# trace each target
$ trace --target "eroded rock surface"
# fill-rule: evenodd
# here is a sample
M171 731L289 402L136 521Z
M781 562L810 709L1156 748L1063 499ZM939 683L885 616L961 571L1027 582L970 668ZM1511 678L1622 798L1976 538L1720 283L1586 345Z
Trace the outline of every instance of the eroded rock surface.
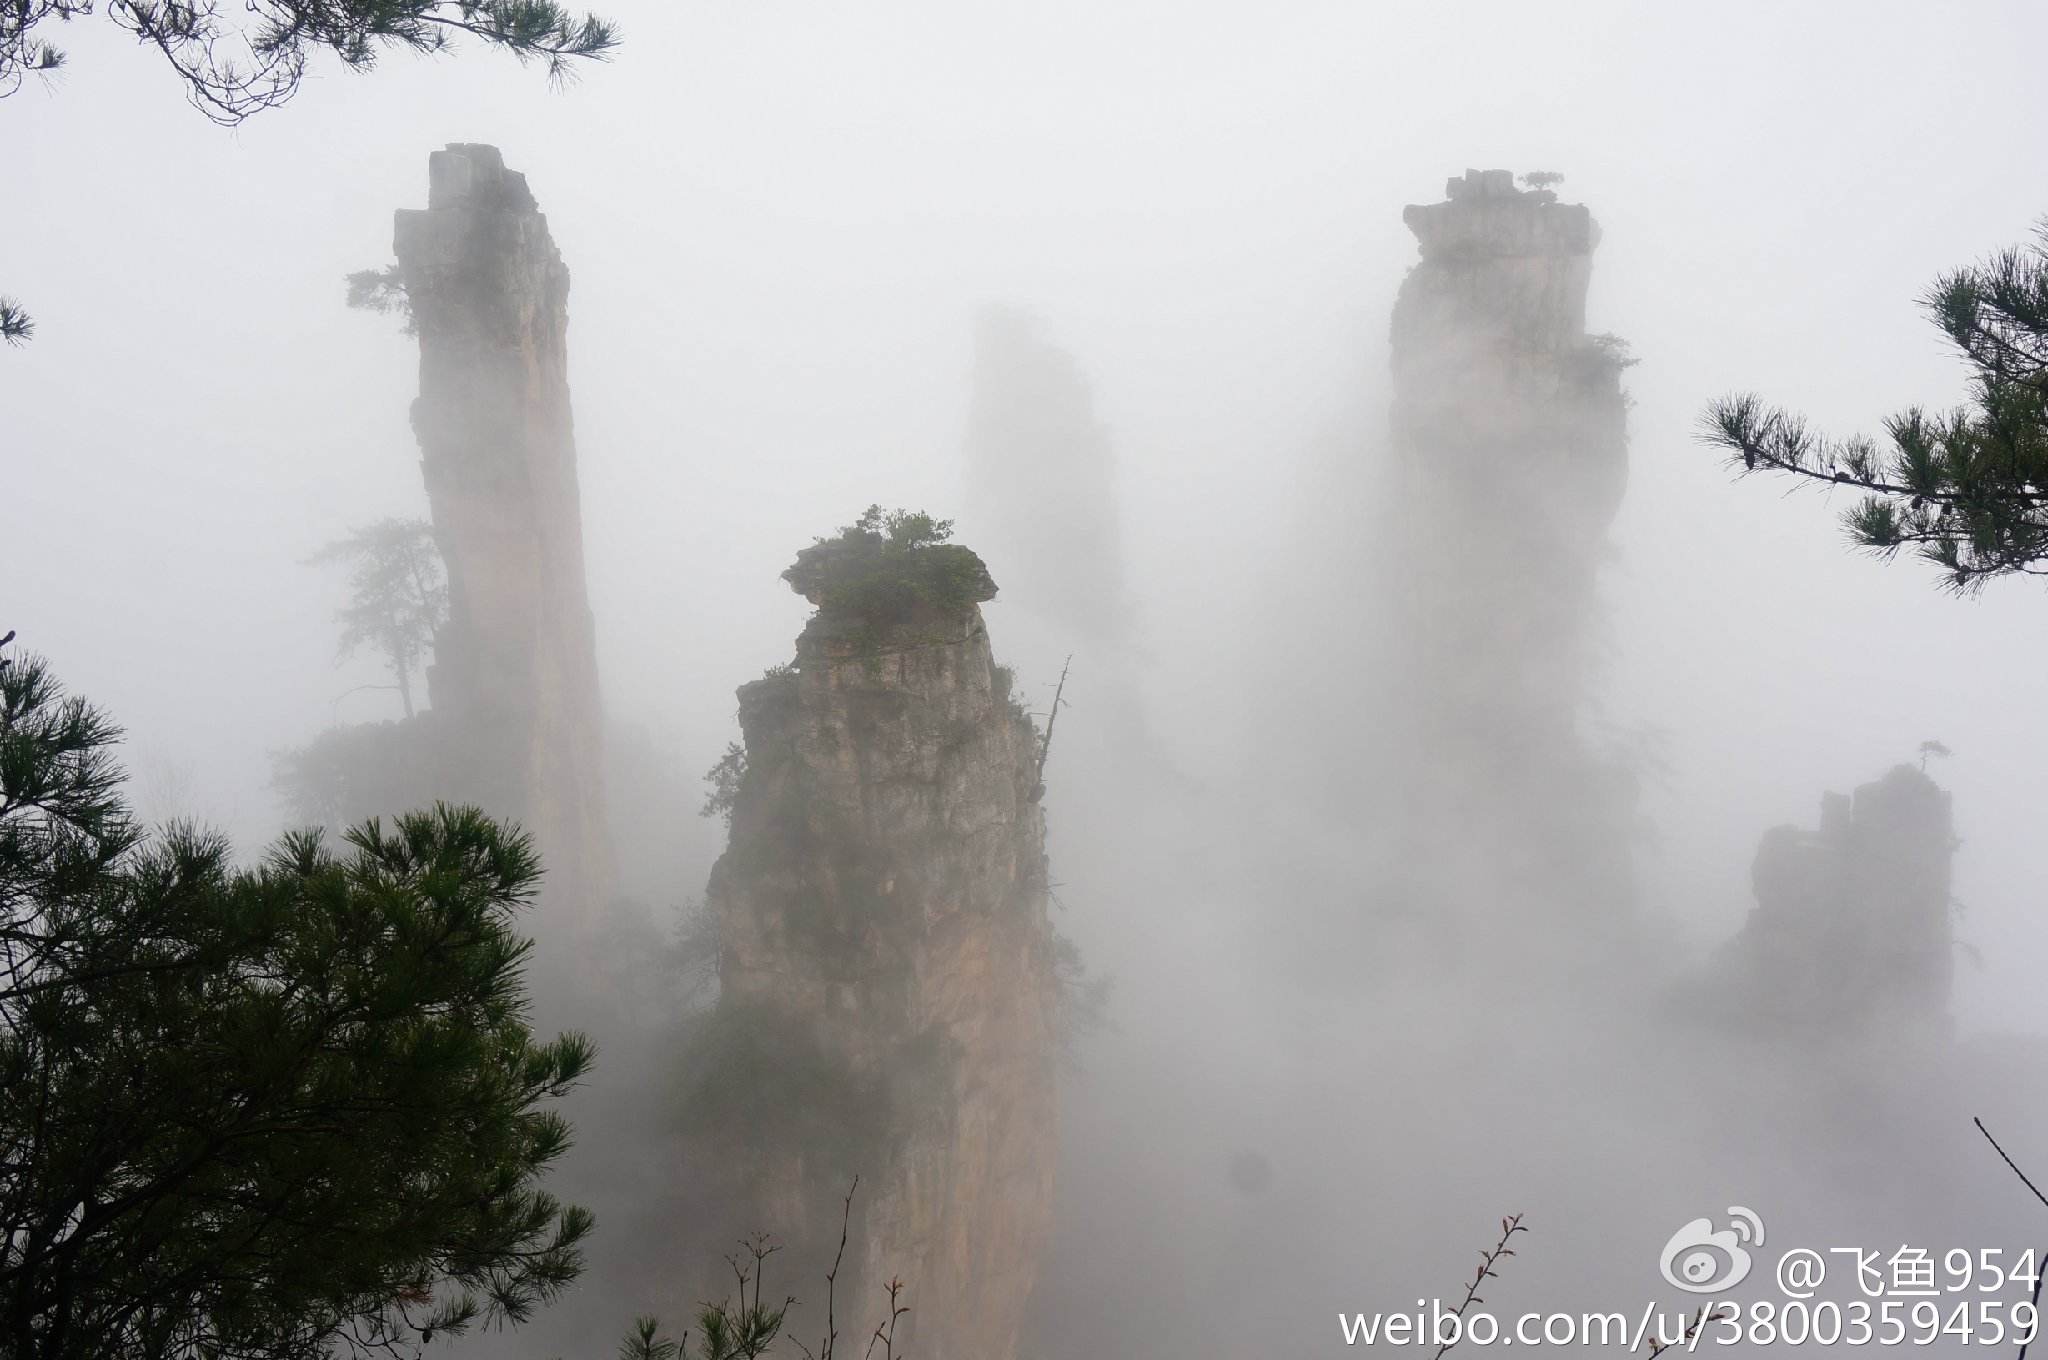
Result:
M994 665L979 606L919 607L883 624L826 602L799 639L795 664L739 690L746 768L734 801L729 849L714 868L706 900L718 928L720 998L692 1058L706 1164L743 1170L755 1223L789 1242L805 1284L829 1262L847 1178L862 1176L839 1299L841 1329L871 1327L889 1277L907 1282L909 1342L915 1353L952 1360L1008 1360L1013 1354L1049 1230L1055 1150L1056 989L1034 724L1008 696L1008 673ZM978 559L958 577L983 598Z
M523 175L507 169L495 147L456 143L430 155L428 208L396 212L395 245L403 289L420 342L420 391L412 412L436 536L448 573L450 617L437 642L428 683L445 744L461 768L449 787L527 825L547 858L549 895L597 909L611 892L611 851L605 827L601 720L592 613L588 603L567 363L568 273Z
M1417 873L1392 894L1424 917L1558 923L1614 914L1627 905L1632 801L1626 771L1607 759L1584 730L1599 609L1595 581L1626 477L1624 350L1618 341L1586 332L1586 296L1598 230L1586 207L1558 202L1550 189L1518 190L1510 172L1489 169L1450 180L1444 202L1404 210L1422 255L1399 291L1392 324L1394 470L1381 521L1398 544L1398 650L1391 702L1401 732L1387 747L1392 769L1375 771L1402 792L1395 856Z

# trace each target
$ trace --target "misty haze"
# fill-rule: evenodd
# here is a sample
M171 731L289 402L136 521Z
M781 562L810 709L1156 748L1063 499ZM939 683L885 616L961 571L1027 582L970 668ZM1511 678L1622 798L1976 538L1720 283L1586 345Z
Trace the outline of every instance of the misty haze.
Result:
M2037 172L2048 12L2032 5L1230 4L709 6L531 0L0 1L0 855L0 1357L1055 1360L1599 1351L1636 1356L1862 1346L2026 1354L2048 1265L2048 902L2043 899L2048 575L2048 186Z

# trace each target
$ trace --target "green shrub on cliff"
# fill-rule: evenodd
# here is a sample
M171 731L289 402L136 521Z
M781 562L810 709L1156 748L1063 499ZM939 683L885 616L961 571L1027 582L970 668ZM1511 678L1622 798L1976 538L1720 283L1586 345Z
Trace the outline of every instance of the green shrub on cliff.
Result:
M856 522L800 551L794 564L783 573L784 580L828 615L835 615L874 629L910 621L922 613L954 614L995 596L996 587L980 557L965 546L950 543L952 520L937 520L924 512L888 511L872 504Z

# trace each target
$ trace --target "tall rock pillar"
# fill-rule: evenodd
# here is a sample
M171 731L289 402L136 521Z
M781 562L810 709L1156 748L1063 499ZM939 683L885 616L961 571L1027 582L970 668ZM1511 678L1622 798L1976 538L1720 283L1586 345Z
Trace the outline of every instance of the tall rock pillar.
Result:
M493 146L454 144L430 154L428 207L396 213L395 252L420 345L420 393L411 410L435 531L448 571L450 611L429 677L433 706L453 728L451 787L530 828L545 856L550 896L596 910L610 892L612 872L602 772L602 727L592 617L587 594L566 350L568 273L523 175L509 170Z
M730 845L712 872L706 902L718 929L719 999L686 1060L704 1174L739 1172L737 1223L770 1230L793 1248L788 1269L809 1282L829 1264L850 1177L862 1177L837 1297L841 1324L854 1333L872 1325L890 1277L907 1282L909 1345L918 1354L955 1360L1011 1360L1050 1228L1054 1164L1057 989L1033 721L1008 695L1008 672L994 664L978 601L995 593L978 558L963 547L938 543L901 550L857 529L804 552L787 577L819 607L798 641L795 663L739 690L745 761L732 804Z
M1449 180L1446 201L1404 209L1422 256L1401 287L1393 315L1393 492L1378 510L1400 547L1397 573L1399 652L1393 768L1401 805L1422 839L1402 852L1428 878L1410 883L1424 913L1582 920L1626 904L1631 807L1622 773L1598 756L1582 729L1598 617L1594 580L1626 479L1625 400L1618 377L1626 362L1619 341L1587 333L1584 311L1598 229L1586 207L1558 202L1551 190L1519 190L1510 171L1489 169Z

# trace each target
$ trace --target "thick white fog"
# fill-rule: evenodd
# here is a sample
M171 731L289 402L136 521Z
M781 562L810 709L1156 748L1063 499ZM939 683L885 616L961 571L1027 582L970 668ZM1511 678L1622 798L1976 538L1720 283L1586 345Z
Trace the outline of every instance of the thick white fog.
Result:
M2048 942L2038 849L2048 778L2043 597L2024 577L1955 599L1926 564L1856 552L1835 520L1848 499L1733 475L1697 431L1710 400L1751 389L1850 435L1909 405L1961 402L1967 375L1915 302L1935 276L2024 238L2048 205L2036 166L2048 129L2039 76L2048 12L2028 3L1434 4L665 4L613 0L624 46L563 87L497 53L390 57L361 77L318 62L295 100L225 132L189 109L159 59L98 20L68 25L69 67L0 103L0 289L36 312L34 342L0 353L5 418L0 621L121 720L141 811L215 823L250 855L291 822L271 762L331 725L400 716L371 655L335 664L342 577L302 561L361 522L427 513L408 408L418 390L418 345L393 320L344 307L343 276L391 261L393 209L426 204L426 154L450 142L491 143L527 178L570 271L569 375L623 889L660 931L703 892L725 828L698 815L700 775L736 737L734 689L789 656L809 609L777 577L798 549L877 502L951 516L1004 591L985 611L994 651L1041 713L1068 652L1075 672L1044 782L1057 925L1114 984L1104 1033L1078 1041L1066 1074L1057 1219L1028 1334L1040 1354L1266 1355L1256 1335L1216 1336L1230 1279L1314 1313L1275 1350L1335 1353L1330 1313L1453 1293L1500 1213L1529 1210L1533 1230L1497 1301L1536 1308L1650 1296L1640 1262L1683 1218L1778 1189L1732 1183L1768 1149L1688 1154L1725 1116L1687 1099L1688 1054L1610 1022L1661 1008L1749 915L1758 838L1941 742L1955 753L1927 769L1954 797L1958 1032L2036 1034ZM1401 208L1435 202L1466 167L1556 171L1599 223L1586 328L1628 340L1628 481L1599 588L1597 719L1648 736L1634 895L1662 969L1586 1003L1593 1040L1553 1014L1387 1000L1420 983L1349 924L1327 948L1360 953L1356 993L1291 979L1298 946L1260 950L1265 921L1294 937L1366 890L1333 883L1368 835L1296 783L1305 748L1351 740L1367 679L1330 647L1374 623L1372 549L1399 513L1372 491L1387 442L1390 310L1418 251ZM1115 468L1108 504L1130 624L1103 657L1017 593L1047 571L970 472L977 320L991 303L1019 309L1081 376ZM1586 1063L1529 1059L1548 1089L1502 1137L1522 1154L1478 1168L1396 1111L1451 1049L1455 1013L1488 1051L1570 1050ZM1986 1238L1929 1245L2017 1246L2023 1194L1970 1131L1970 1086L1922 1113L1964 1159ZM1890 1219L1853 1185L1800 1204L1806 1237ZM593 1339L545 1343L607 1353L631 1291L594 1280ZM2048 1169L2039 1123L2000 1132L2023 1165ZM1469 1088L1442 1098L1453 1124L1487 1103ZM664 1250L717 1254L673 1222ZM1984 1097L2039 1114L2040 1090ZM1299 1250L1320 1264L1291 1277L1273 1259Z

